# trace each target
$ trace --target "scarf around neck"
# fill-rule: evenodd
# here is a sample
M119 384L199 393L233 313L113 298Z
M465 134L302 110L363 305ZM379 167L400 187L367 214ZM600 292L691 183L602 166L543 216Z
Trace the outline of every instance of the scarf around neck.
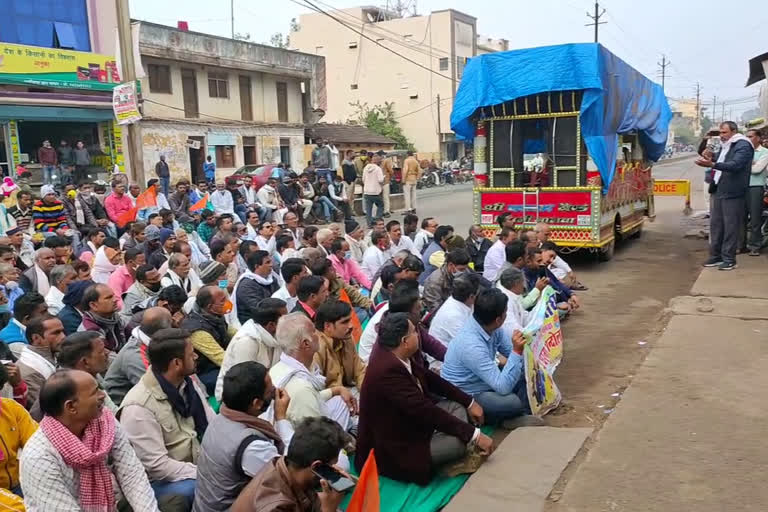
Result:
M78 500L82 510L86 512L114 512L116 508L114 492L110 470L107 465L107 459L112 449L115 438L115 418L109 409L103 407L101 416L89 422L81 439L76 436L55 418L46 415L40 423L40 428L67 465L78 471L80 475L78 494Z
M208 425L208 421L202 400L196 390L190 377L184 377L184 396L182 397L181 392L159 373L153 367L152 372L169 401L173 410L184 418L193 417L196 432L198 441L202 441L203 436Z
M263 434L273 441L279 454L285 453L285 446L283 441L278 434L272 424L268 421L245 413L240 411L233 410L222 404L219 413L226 418L234 422L243 424Z
M717 163L723 162L727 156L731 148L735 143L743 140L749 142L749 140L742 134L736 132L731 138L724 142L722 142L721 149L720 153L717 160ZM722 175L722 171L714 169L713 178L713 183L718 184L720 179Z
M117 314L113 314L111 318L104 317L88 311L83 313L83 319L87 318L99 326L99 328L104 331L105 338L107 343L105 344L108 349L116 352L122 347L124 339L119 317Z

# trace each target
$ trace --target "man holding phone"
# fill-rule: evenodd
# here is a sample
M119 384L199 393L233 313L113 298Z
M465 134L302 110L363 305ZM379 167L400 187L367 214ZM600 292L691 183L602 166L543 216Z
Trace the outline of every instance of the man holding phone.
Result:
M337 422L325 417L311 417L303 420L297 426L286 455L272 460L246 485L232 506L231 512L255 512L280 511L311 512L336 512L345 495L338 491L332 486L351 478L332 466L337 462L340 449L347 443L347 437Z

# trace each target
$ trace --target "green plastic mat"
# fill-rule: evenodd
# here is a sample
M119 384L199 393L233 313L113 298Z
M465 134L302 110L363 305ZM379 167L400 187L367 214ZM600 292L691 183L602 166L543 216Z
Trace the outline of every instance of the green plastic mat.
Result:
M452 478L437 476L426 486L420 486L416 484L397 481L386 477L379 476L380 506L380 512L398 512L402 511L423 512L430 512L437 511L446 506L449 502L459 491L470 475L460 475ZM486 434L490 436L495 428L486 426L481 429ZM342 503L341 508L345 510L351 498L351 492ZM354 461L350 460L352 473L358 475L358 471L354 467Z

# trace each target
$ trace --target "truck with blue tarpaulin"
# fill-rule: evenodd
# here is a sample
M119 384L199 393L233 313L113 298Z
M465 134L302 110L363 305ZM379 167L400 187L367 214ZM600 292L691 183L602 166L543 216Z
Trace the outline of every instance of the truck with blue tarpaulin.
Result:
M664 153L672 114L661 86L650 80L598 43L575 43L486 54L469 59L453 102L451 126L457 137L473 141L476 185L474 192L475 220L491 235L498 227L497 216L508 211L521 228L530 228L543 221L550 226L553 241L563 248L588 248L610 259L617 239L640 233L645 219L654 215L651 167Z

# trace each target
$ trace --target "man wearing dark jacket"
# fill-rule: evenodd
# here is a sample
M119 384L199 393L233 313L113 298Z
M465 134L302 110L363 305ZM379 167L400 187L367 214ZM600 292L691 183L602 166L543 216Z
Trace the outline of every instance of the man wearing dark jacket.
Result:
M736 269L736 254L745 211L745 197L748 189L754 152L753 144L743 135L737 132L738 126L730 120L720 124L721 151L714 155L708 150L703 150L701 158L696 161L697 165L712 169L712 181L710 185L710 258L704 263L704 267L716 267L724 271Z
M407 313L391 313L379 327L378 341L374 347L367 368L367 376L362 385L360 401L360 416L355 465L362 468L370 451L374 450L379 473L383 476L424 485L428 484L433 471L438 467L461 458L466 452L467 446L475 445L482 453L489 454L493 449L493 441L468 421L481 425L484 419L482 407L468 395L423 366L418 359L420 352L417 331Z
M466 247L473 265L474 271L482 273L484 269L484 265L485 257L492 244L483 234L483 231L480 225L474 224L469 228L469 236L466 241Z
M272 296L280 287L278 281L272 272L272 259L267 251L257 250L248 256L247 261L248 271L243 274L238 281L235 292L235 299L236 313L239 321L242 325L249 320L256 311L259 301Z

